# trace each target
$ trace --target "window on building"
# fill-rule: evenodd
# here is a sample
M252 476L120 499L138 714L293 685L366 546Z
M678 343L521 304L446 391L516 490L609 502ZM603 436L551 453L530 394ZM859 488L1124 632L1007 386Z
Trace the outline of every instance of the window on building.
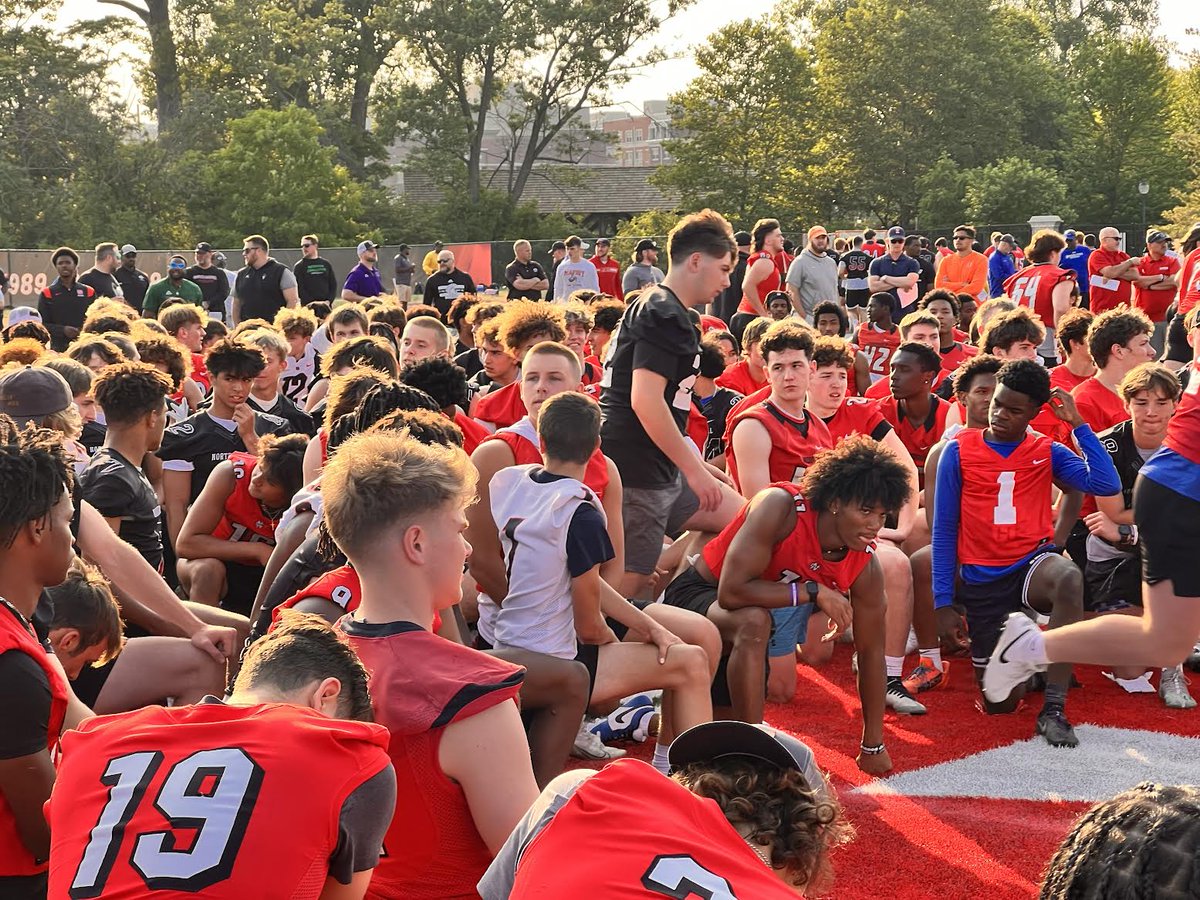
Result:
M634 136L634 140L639 143L643 141L643 129L639 128L635 129Z

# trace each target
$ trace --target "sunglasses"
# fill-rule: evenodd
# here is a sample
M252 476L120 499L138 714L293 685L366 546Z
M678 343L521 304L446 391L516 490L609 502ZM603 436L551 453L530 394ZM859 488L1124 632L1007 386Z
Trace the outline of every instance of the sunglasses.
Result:
M311 243L306 243L302 244L302 249L307 249L312 247L317 245L315 245Z
M259 248L253 247L246 247L241 251L243 256L250 254L254 252Z
M953 239L955 241L965 241L970 240L970 237L966 235L955 235Z
M906 239L898 238L896 239L890 239L889 242L891 244L903 244Z

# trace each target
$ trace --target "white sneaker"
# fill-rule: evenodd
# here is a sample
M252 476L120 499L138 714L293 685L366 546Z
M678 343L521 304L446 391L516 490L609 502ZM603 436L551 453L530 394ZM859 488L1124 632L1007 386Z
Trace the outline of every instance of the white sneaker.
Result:
M579 759L594 760L604 760L620 758L626 754L624 750L604 745L599 736L588 729L592 723L584 718L570 755Z
M991 657L988 662L983 678L983 693L988 700L994 703L1004 702L1016 687L1024 683L1032 675L1047 668L1031 662L1012 658L1010 652L1015 645L1035 640L1033 636L1038 630L1037 625L1027 616L1022 613L1011 613L1008 618Z
M897 676L888 677L885 695L885 705L901 715L924 715L927 711L926 707L914 698L904 686L901 678Z
M1197 706L1197 701L1191 696L1187 686L1189 681L1184 674L1183 675L1182 665L1171 668L1162 669L1158 694L1168 708L1183 709L1189 709Z

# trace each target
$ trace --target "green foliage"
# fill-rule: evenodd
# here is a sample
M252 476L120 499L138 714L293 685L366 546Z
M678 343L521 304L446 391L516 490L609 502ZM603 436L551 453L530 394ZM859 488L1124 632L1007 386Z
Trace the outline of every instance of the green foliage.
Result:
M625 265L630 261L637 241L648 236L655 237L662 249L659 255L660 266L665 272L666 266L666 237L678 222L680 217L677 213L660 210L651 210L619 223L613 240L611 251L613 256Z
M951 228L966 221L968 215L965 197L969 173L944 154L918 180L919 197L917 227L923 231L938 228Z
M1056 214L1068 220L1074 215L1068 204L1067 190L1060 177L1051 169L1034 165L1019 157L1012 157L968 172L965 196L968 217L974 221L998 224L1015 224L1025 222L1033 215Z

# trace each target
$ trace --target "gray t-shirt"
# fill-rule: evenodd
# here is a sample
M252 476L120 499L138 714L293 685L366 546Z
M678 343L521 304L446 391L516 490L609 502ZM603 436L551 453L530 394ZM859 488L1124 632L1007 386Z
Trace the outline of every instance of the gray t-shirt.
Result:
M558 301L565 301L574 291L585 289L599 292L598 270L589 260L585 259L575 262L567 258L560 263L555 272L553 291L553 300Z
M622 283L622 291L627 294L639 289L661 283L665 277L664 273L658 267L644 263L640 263L629 266L623 274Z
M786 282L798 291L805 317L811 320L813 310L818 303L825 301L838 302L839 296L837 291L838 267L832 256L825 254L817 255L806 247L792 262L787 273Z

